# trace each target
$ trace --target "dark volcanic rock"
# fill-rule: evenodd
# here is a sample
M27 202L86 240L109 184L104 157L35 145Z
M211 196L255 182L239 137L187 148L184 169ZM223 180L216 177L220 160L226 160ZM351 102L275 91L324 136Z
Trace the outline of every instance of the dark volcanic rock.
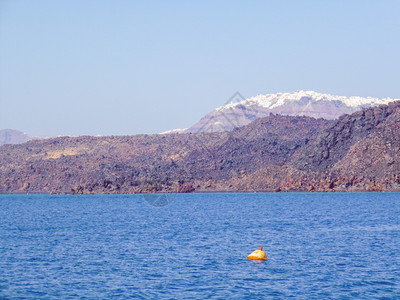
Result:
M146 135L98 137L85 136L79 137L65 137L32 141L18 145L4 145L0 147L0 193L37 192L85 194L90 193L145 193L211 191L309 191L400 190L400 101L343 116L338 120L330 121L308 117L298 117L274 115L257 120L248 125L229 132L190 134Z
M385 121L387 117L399 108L399 102L393 102L388 106L384 105L359 111L351 115L345 115L341 117L330 126L318 135L316 139L311 142L305 147L298 151L293 159L293 165L301 170L312 171L323 171L328 170L332 167L341 159L346 155L352 145L358 141L366 137L374 131L378 125Z

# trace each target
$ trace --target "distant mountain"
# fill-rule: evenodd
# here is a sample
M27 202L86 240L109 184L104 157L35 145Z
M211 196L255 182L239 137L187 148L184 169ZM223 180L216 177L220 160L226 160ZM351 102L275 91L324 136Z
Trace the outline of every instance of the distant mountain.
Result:
M318 119L306 116L284 116L275 114L256 120L248 125L222 132L96 137L89 136L73 137L62 137L31 141L21 145L3 145L0 149L0 193L30 193L37 192L82 194L87 193L132 193L237 191L241 192L270 191L400 191L400 101L374 107L366 108L351 114L346 114L335 120Z
M4 130L0 130L0 146L6 144L20 144L35 139L40 139L42 138L38 137L31 136L27 134L17 130L7 129L2 129Z
M295 92L260 95L246 99L242 101L233 103L229 103L214 110L206 115L197 123L184 131L193 133L200 132L214 132L228 130L246 125L259 118L265 117L272 113L277 113L282 115L299 116L308 116L316 118L335 119L344 114L350 114L358 110L365 108L389 103L396 100L390 98L354 97L335 96L327 94L323 94L312 91L299 91Z

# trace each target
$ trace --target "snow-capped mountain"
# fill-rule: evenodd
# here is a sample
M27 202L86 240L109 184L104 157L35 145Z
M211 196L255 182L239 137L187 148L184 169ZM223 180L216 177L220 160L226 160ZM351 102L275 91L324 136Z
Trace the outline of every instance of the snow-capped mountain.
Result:
M385 98L359 97L355 96L349 97L318 93L313 91L297 91L295 92L260 95L248 98L242 101L228 103L218 108L204 116L200 121L184 132L211 132L228 130L245 125L256 119L267 116L271 113L296 116L309 116L317 118L335 119L344 114L349 114L354 112L363 108L385 104L396 100L397 99Z

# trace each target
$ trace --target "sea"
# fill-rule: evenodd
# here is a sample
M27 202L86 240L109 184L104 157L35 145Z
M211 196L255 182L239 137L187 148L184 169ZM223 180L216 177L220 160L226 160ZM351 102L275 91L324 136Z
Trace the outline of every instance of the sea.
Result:
M400 193L197 193L190 194L117 195L0 195L0 299L242 299L400 299ZM268 259L264 261L251 261L245 257L262 245Z

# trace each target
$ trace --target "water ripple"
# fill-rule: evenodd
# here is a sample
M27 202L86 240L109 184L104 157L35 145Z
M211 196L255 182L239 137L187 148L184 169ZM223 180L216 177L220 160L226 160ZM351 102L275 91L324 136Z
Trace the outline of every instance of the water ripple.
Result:
M0 195L0 298L85 299L111 298L164 299L195 299L199 298L230 299L292 298L297 299L400 298L400 195L395 193L314 194L204 194L174 195L173 201L168 201L167 195L162 197L168 205L158 206L148 205L149 198L136 195L70 196L20 195ZM265 247L268 261L247 261L246 256L261 244Z

